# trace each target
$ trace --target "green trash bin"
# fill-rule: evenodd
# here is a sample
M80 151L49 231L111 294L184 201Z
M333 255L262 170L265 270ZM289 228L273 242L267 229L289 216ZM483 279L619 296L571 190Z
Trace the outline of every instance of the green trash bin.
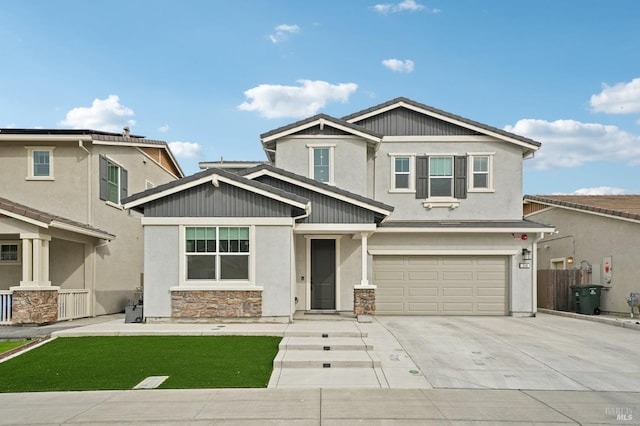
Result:
M604 286L600 285L579 285L570 287L575 297L576 313L588 315L600 315L600 301L601 291Z

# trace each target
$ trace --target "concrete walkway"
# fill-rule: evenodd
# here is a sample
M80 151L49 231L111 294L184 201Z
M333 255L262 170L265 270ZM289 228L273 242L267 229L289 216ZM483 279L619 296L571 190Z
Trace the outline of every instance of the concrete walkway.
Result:
M86 425L90 424L153 425L347 425L359 424L380 425L476 425L480 424L593 425L613 424L620 425L640 424L640 394L608 392L473 390L451 389L204 389L200 390L153 390L0 394L0 425Z

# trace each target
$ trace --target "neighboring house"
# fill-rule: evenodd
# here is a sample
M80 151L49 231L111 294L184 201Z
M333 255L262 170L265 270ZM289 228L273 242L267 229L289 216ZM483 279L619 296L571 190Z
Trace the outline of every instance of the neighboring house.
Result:
M578 268L585 271L585 283L606 285L601 295L601 310L605 312L620 313L629 313L630 309L626 301L631 292L640 293L640 255L638 251L640 239L640 195L599 195L589 196L567 195L525 195L524 200L524 217L539 222L554 225L558 232L539 241L537 248L539 269L569 269Z
M132 196L125 200L125 207L144 213L145 259L145 316L149 319L247 317L289 321L296 311L346 311L358 314L469 315L499 315L532 316L536 310L534 241L554 228L522 220L522 162L540 148L540 143L403 98L399 98L340 119L321 114L260 135L269 162L240 171L240 166L223 170L217 162L203 164L212 167L195 175Z
M97 315L118 312L134 299L136 288L142 286L143 258L143 239L140 218L123 209L121 201L130 194L183 177L183 173L166 143L124 133L120 134L87 130L37 129L0 129L0 180L3 184L0 193L0 295L0 321L8 322L11 309L13 323L43 323L71 317Z

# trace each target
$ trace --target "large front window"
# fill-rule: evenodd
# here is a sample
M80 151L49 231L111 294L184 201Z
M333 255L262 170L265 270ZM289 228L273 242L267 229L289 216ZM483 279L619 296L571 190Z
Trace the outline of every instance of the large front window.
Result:
M433 156L429 158L429 173L430 197L453 197L453 157L449 156L443 157Z
M187 227L185 230L186 280L230 281L249 280L249 264L250 248L249 227Z

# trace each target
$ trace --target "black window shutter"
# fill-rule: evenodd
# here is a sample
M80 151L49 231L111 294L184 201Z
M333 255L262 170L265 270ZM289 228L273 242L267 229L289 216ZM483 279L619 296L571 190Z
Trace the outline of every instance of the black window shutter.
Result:
M99 160L99 177L100 181L99 186L99 195L101 200L108 200L108 165L106 157L104 155L100 155Z
M429 194L429 156L420 156L416 158L416 198L421 199L428 198Z
M454 198L459 199L463 199L467 197L467 156L455 156L454 163Z
M120 200L122 203L122 200L126 198L128 193L128 173L126 169L122 168L120 170Z

